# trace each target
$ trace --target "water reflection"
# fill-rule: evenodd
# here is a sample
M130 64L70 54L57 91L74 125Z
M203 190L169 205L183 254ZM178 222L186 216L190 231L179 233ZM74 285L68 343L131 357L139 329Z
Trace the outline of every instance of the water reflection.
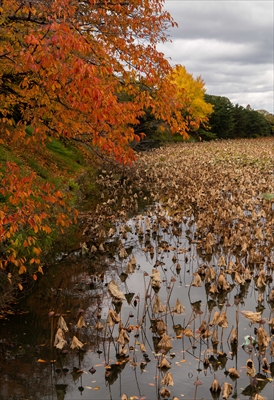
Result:
M213 235L205 237L207 242L201 246L201 240L195 236L196 224L192 217L181 222L167 214L166 210L158 206L153 211L149 209L146 215L134 218L122 225L117 225L116 234L106 243L100 257L95 254L73 255L74 259L64 261L47 277L40 282L40 290L29 299L25 309L28 313L9 317L1 321L1 370L2 382L0 391L2 399L52 399L56 400L83 399L119 399L123 398L140 399L183 398L187 399L256 398L257 393L273 399L273 370L272 353L260 346L254 329L262 327L271 335L271 327L261 318L258 324L253 324L241 314L242 310L264 311L264 316L270 319L272 307L267 300L271 291L271 282L267 282L259 291L256 283L263 265L256 263L256 255L248 260L245 253L236 254L220 244ZM255 272L248 280L236 282L237 271L243 278L246 267ZM247 376L247 359L254 360L255 376ZM113 240L118 242L118 250L113 258L112 251ZM68 330L59 326L61 315L65 320ZM58 327L63 331L62 341L56 339ZM256 338L245 345L245 336ZM267 364L263 365L263 358L268 358Z

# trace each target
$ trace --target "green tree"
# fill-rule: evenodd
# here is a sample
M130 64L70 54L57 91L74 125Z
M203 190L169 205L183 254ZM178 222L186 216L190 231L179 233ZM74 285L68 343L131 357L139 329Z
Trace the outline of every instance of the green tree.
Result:
M235 124L233 112L233 105L230 100L226 97L205 94L205 101L213 105L213 113L209 117L208 123L210 127L199 132L204 139L208 138L207 134L209 134L209 138L212 134L217 138L232 138L233 136Z

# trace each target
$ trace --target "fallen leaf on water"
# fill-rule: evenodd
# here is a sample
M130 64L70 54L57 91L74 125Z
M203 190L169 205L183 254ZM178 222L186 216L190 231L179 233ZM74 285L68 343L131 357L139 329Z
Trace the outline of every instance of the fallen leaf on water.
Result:
M155 386L155 384L153 383L149 383L150 386Z
M38 359L37 362L44 363L48 362L47 361L42 359Z
M99 390L101 388L98 386L94 388L92 389L94 390Z
M91 389L93 388L89 386L85 386L86 389Z

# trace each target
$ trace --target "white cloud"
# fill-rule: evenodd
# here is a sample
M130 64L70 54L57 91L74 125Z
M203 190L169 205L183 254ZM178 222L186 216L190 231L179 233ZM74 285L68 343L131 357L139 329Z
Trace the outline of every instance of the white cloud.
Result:
M159 44L158 48L168 57L171 57L171 65L180 64L185 65L189 73L192 73L195 77L201 75L205 82L208 93L228 97L234 104L238 103L244 106L250 104L253 109L265 109L274 114L273 103L273 72L274 32L273 1L231 1L227 0L205 1L166 0L165 7L180 26L169 31L172 43Z

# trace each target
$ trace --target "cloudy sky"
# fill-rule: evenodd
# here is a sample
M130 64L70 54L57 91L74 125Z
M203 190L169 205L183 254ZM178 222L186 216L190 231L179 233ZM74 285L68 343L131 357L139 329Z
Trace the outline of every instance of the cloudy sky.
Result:
M167 57L171 57L171 65L182 64L194 77L201 76L205 82L207 93L228 97L233 104L237 103L245 107L248 103L254 109L264 109L274 114L273 96L274 77L274 10L273 1L239 0L235 1L229 0L166 0L165 7L171 14L180 27L169 30L172 43L159 44L158 49L164 53Z

